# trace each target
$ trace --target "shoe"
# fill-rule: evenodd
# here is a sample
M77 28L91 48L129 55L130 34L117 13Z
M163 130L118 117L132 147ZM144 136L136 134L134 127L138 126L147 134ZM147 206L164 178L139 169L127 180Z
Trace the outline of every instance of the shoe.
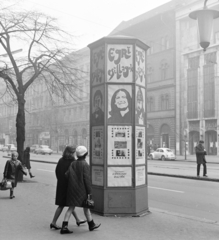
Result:
M66 227L68 226L65 227L60 230L60 234L66 234L73 233L73 231L71 231Z
M76 222L77 226L80 226L80 224L83 224L87 222L87 220L81 220L83 221Z
M36 176L32 175L32 173L28 174L30 175L30 178L34 178Z
M197 177L200 177L198 174Z
M11 199L15 198L14 194L13 196L10 196L10 200Z
M90 232L91 231L92 231L100 227L101 224L95 224L93 221L93 220L89 222L88 223Z
M203 177L209 177L207 175L203 175Z
M53 228L56 230L58 230L62 228L51 223L50 225L50 229L54 229Z
M62 227L60 231L60 234L66 234L73 233L73 231L70 231L68 228L68 222L66 221L65 223L65 220L62 224Z

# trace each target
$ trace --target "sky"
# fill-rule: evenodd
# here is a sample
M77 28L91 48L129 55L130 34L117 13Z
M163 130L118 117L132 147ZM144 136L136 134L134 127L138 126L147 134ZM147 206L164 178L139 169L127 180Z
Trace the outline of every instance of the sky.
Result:
M35 9L43 12L49 15L58 18L59 26L65 30L76 36L75 45L76 49L80 49L97 40L103 37L108 35L111 31L123 21L126 21L136 17L146 12L170 1L171 0L17 0L21 5L25 9Z

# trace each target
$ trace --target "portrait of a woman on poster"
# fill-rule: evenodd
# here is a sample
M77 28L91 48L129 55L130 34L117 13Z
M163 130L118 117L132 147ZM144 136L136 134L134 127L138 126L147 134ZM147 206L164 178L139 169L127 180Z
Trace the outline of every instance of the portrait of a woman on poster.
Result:
M111 111L109 111L110 118L109 116L108 120L108 123L131 123L132 121L132 100L130 94L126 89L122 88L114 92L114 93L111 100Z

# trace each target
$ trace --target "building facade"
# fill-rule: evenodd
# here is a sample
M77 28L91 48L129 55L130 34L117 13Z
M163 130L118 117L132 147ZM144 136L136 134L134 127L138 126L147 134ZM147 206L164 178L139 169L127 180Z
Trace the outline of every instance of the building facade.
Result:
M218 155L219 153L218 143L219 131L219 104L218 93L219 87L218 74L219 68L218 64L219 56L219 19L214 19L213 30L210 45L205 53L199 45L197 22L188 17L189 13L195 10L203 9L204 1L188 0L181 1L176 1L176 63L176 77L177 89L181 89L177 93L177 100L180 104L181 108L177 115L177 127L182 136L184 141L188 142L187 152L190 154L194 154L194 148L200 139L205 140L205 147L209 155ZM207 8L212 9L219 10L219 2L213 0L207 2ZM182 139L178 139L181 144L181 151L184 151L185 143L184 145Z

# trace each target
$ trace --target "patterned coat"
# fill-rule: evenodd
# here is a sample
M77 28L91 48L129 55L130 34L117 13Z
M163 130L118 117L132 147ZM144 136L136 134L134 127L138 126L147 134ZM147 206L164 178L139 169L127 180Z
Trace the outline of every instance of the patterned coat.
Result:
M196 156L197 164L201 164L206 163L206 159L205 158L206 152L204 148L201 144L198 144L195 148Z
M75 159L74 158L70 159L66 159L62 157L63 158L59 159L58 163L55 170L57 181L56 193L56 197L55 204L59 206L66 206L66 197L68 184L68 180L65 175L66 172L71 164Z
M76 161L72 162L66 174L66 175L68 179L68 185L67 194L66 205L69 206L73 206L82 207L82 204L85 199L87 199L87 195L92 193L91 192L91 186L90 171L90 167L87 162L83 159L79 159Z

